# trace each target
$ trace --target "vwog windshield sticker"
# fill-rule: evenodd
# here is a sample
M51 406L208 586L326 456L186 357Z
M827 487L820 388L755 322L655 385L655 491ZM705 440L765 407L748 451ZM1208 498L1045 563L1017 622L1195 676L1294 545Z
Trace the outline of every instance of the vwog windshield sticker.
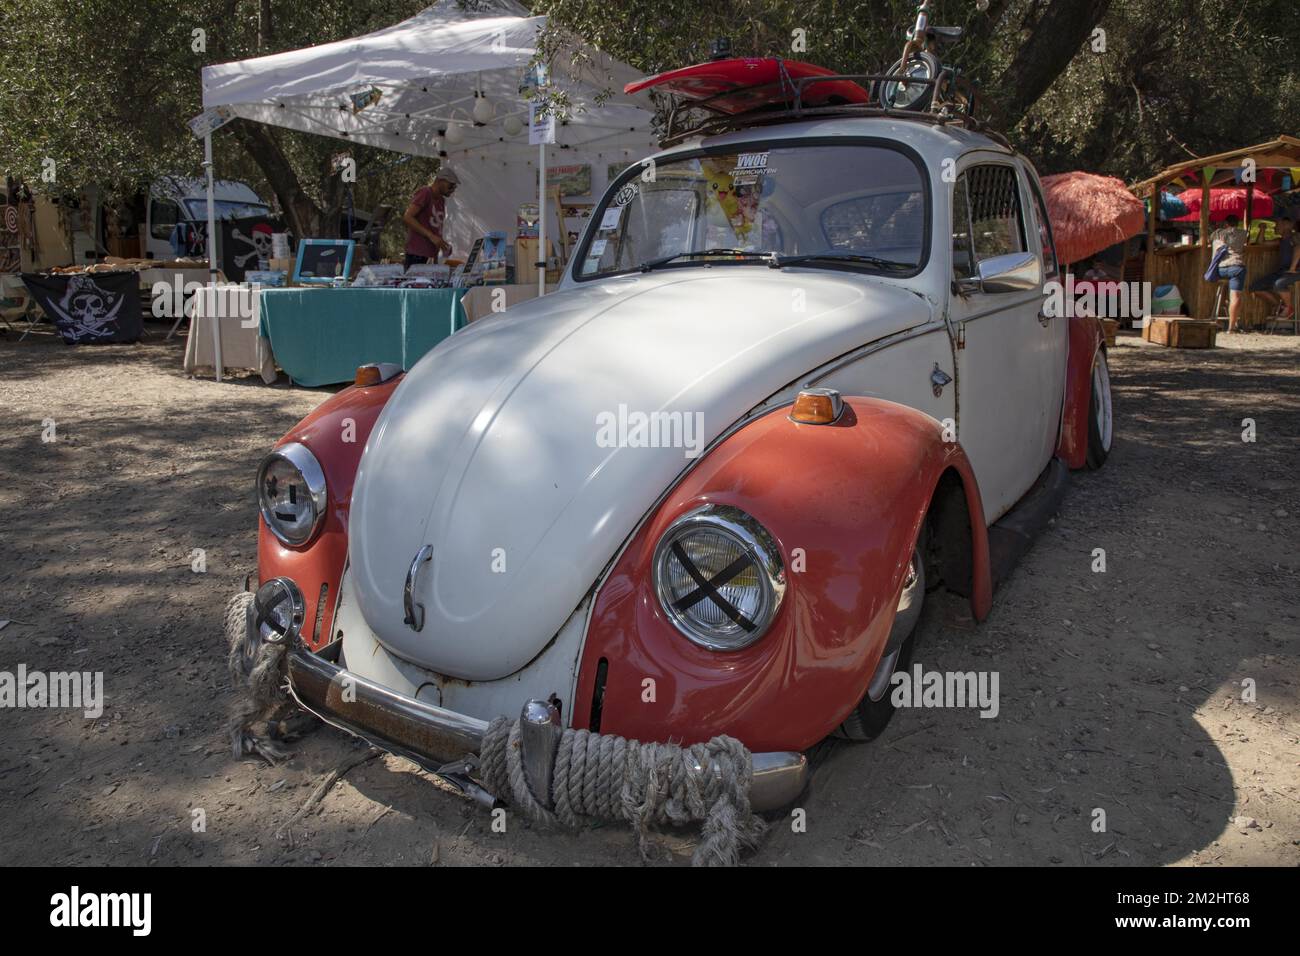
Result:
M735 167L732 171L732 179L735 186L757 184L769 171L768 165L769 151L762 152L738 154Z

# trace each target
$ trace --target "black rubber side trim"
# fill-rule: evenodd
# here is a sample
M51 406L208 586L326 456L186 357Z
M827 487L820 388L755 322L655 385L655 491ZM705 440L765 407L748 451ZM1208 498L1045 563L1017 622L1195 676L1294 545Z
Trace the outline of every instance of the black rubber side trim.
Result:
M988 529L992 581L995 588L1007 577L1059 509L1069 485L1069 471L1059 458L1053 458L1032 487L1006 515Z

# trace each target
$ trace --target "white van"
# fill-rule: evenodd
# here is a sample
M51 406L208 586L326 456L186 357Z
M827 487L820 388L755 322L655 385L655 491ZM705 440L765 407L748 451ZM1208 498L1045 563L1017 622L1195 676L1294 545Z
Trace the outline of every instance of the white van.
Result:
M169 259L190 254L204 256L201 244L196 251L173 246L173 236L178 226L195 228L201 236L206 230L207 216L207 199L206 180L199 178L168 177L152 184L147 206L145 227L141 234L145 244L143 255L148 258ZM214 186L216 220L270 215L269 206L246 183L235 181L217 181ZM178 241L183 244L185 236L177 234Z

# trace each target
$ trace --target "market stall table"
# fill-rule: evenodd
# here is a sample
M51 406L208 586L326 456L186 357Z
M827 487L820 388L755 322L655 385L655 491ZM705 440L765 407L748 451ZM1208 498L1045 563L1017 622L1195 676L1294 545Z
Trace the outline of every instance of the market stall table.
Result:
M1176 244L1157 249L1151 259L1154 268L1148 278L1154 287L1172 283L1177 285L1184 298L1186 316L1215 321L1214 311L1217 284L1202 279L1212 255L1212 247L1192 244ZM1272 274L1277 266L1277 241L1266 243L1247 243L1242 257L1246 267L1246 290L1257 279ZM1247 328L1264 327L1270 313L1267 305L1257 297L1243 291L1242 320ZM1228 299L1226 290L1220 303L1221 318L1227 315Z
M142 298L147 313L157 315L176 316L176 320L167 336L168 340L175 334L188 310L177 315L172 306L177 298L175 291L179 284L181 302L186 302L184 292L187 285L206 285L209 280L209 271L205 263L198 266L171 267L163 265L153 266L139 270L138 278L142 291ZM168 287L166 292L153 293L158 283L163 283ZM218 282L226 283L225 276L218 272ZM167 300L161 308L156 304L159 298Z
M538 296L538 284L529 282L522 284L478 286L467 289L461 301L466 325L493 313L493 303L500 302L502 306L494 311L501 311ZM554 283L547 286L547 293L553 292L556 287Z
M259 299L261 334L270 341L276 363L298 384L311 387L352 381L359 365L376 362L392 362L407 370L432 348L465 324L460 302L465 289L293 288L262 290Z
M261 292L250 287L232 283L225 283L197 291L185 307L191 319L184 360L184 370L191 375L198 368L215 367L213 321L220 321L223 368L245 368L255 370L268 385L276 380L277 372L270 342L259 333Z

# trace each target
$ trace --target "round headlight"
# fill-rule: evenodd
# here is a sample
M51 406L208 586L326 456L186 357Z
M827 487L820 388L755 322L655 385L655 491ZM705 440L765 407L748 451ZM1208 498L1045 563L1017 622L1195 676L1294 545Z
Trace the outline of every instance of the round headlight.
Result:
M262 640L269 643L278 643L285 640L292 640L300 633L304 618L304 602L301 592L290 578L278 577L268 581L259 588L254 599L254 612L257 629Z
M664 534L657 547L654 562L655 589L663 609L678 630L695 643L713 650L740 650L761 638L776 615L785 591L784 567L777 547L766 529L749 514L730 506L706 505L677 519Z
M278 539L290 546L301 546L312 538L324 517L327 502L325 476L316 458L304 445L291 443L278 448L264 459L259 469L257 483L261 514L268 527Z

